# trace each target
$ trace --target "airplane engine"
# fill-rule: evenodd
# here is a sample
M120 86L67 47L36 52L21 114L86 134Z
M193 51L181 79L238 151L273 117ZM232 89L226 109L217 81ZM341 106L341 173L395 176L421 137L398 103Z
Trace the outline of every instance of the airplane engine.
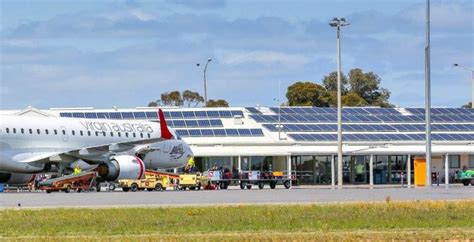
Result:
M145 166L142 160L136 156L126 155L120 155L114 157L108 162L99 165L98 170L98 174L104 179L108 181L115 181L121 179L140 179L143 177L145 170Z
M0 183L5 183L11 185L22 185L27 184L33 181L35 177L35 175L33 174L28 174L8 173L1 173L0 171Z

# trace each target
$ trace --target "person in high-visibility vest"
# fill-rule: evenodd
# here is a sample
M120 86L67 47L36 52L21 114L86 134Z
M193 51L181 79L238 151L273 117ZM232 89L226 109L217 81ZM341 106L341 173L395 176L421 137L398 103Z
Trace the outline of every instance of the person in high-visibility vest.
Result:
M76 175L81 173L81 167L80 169L79 165L76 165L74 168L73 174Z
M195 166L195 162L192 156L188 156L188 162L186 166L186 171L189 173L191 173L193 170Z

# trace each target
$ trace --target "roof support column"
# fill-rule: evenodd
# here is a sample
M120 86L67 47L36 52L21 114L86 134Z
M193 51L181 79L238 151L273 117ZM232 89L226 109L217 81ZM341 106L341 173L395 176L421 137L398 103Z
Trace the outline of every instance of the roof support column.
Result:
M407 169L406 173L407 175L406 174L407 180L407 188L411 188L411 156L409 153L407 156Z
M369 166L369 179L370 189L373 189L374 185L373 167L373 162L374 156L373 154L370 155Z
M445 155L445 188L448 189L449 185L449 155L447 152Z
M292 161L291 163L291 155L288 155L287 158L287 166L288 174L288 178L290 181L290 190L292 187L292 172L291 167L292 169L291 165Z
M333 155L331 155L331 167L330 165L331 169L331 188L334 189L335 189L335 163L334 165L335 161L335 156Z
M238 171L241 172L242 171L241 166L241 160L242 162L241 157L241 155L239 155L238 158Z

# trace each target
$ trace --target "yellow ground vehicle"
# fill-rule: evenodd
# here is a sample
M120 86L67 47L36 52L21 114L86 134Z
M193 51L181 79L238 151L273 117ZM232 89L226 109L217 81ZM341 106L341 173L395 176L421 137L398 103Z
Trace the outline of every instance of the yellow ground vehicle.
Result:
M156 174L149 172L145 172L145 178L141 179L127 179L119 180L119 184L124 192L130 191L135 192L140 190L155 191L159 191L166 190L166 188L170 187L172 182L170 177L166 175L162 175Z
M191 190L199 190L203 187L209 186L208 185L209 181L207 176L203 176L200 172L195 174L181 174L179 177L178 185L178 189L182 190L186 190L187 187Z

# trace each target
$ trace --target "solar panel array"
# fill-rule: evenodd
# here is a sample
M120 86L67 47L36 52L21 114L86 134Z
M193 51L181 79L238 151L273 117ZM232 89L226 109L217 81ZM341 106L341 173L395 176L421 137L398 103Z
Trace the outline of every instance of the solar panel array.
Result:
M262 129L188 129L190 130L184 129L176 129L176 133L181 136L186 137L259 137L264 136Z
M243 117L243 112L240 110L207 110L203 111L163 111L168 125L176 130L177 134L184 137L260 137L264 135L262 129L223 129L224 125L221 119L234 118L235 116L239 116ZM99 119L130 120L158 120L157 112L60 112L61 117Z
M154 120L158 119L157 112L60 112L60 117L88 118L93 119L141 119ZM192 119L215 118L232 118L236 115L243 116L243 112L240 110L209 110L207 111L164 111L165 117L171 119Z
M343 141L365 141L369 142L376 141L422 141L425 139L425 135L420 133L416 134L411 133L407 134L362 134L343 134ZM337 138L337 134L289 134L288 136L294 140L299 141L317 141L336 142ZM474 140L474 134L459 134L444 133L440 134L432 134L432 139L435 141L470 141Z
M392 108L342 108L343 140L356 142L399 141L425 141L425 116L423 108L410 108L397 110ZM296 141L315 142L321 141L332 142L337 141L337 108L291 107L283 107L281 108L271 108L272 114L253 114L249 116L271 132L278 132L278 112L280 112L281 131L288 133L289 137ZM434 108L431 110L432 116L432 137L434 141L474 141L474 109L454 108Z
M344 131L351 132L422 132L426 129L424 124L343 124L342 127ZM282 131L287 132L337 132L337 124L283 124L282 127ZM449 131L460 132L458 131L473 132L474 130L474 124L432 124L432 131L436 132L439 131ZM263 124L263 126L270 131L274 132L278 132L278 125L274 124Z

